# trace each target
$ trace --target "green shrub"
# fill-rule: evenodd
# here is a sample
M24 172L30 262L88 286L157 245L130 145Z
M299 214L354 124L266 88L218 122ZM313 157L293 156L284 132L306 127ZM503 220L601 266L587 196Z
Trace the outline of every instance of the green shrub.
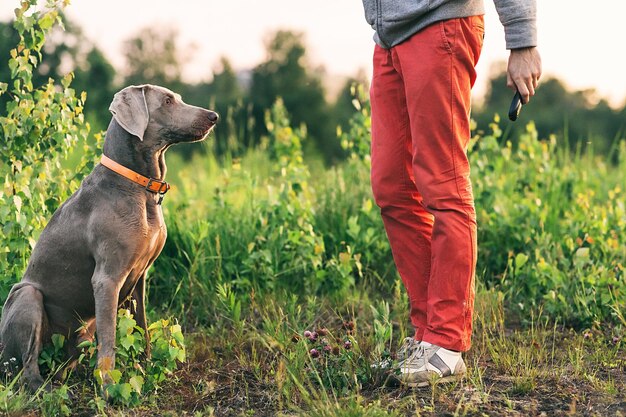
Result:
M479 261L477 269L487 285L504 291L509 308L524 318L530 318L530 310L542 309L552 319L566 324L584 327L603 322L620 322L621 306L626 305L626 286L623 279L626 256L626 209L623 197L623 186L626 182L626 141L618 142L615 152L621 162L615 166L588 153L572 156L567 150L559 147L555 137L539 140L532 122L515 148L509 141L500 145L500 130L494 127L493 134L475 138L471 156L479 229Z
M0 228L4 238L0 243L0 267L3 271L0 281L0 301L5 299L12 284L21 279L31 251L39 234L55 209L77 188L81 178L93 165L91 151L86 152L83 166L76 170L63 169L60 164L77 143L85 143L89 127L84 121L83 109L86 97L85 92L78 96L70 86L73 76L69 74L63 78L60 85L50 78L44 86L32 86L32 74L41 59L41 52L46 34L53 25L61 23L59 3L49 0L48 7L40 11L33 11L36 1L26 0L16 11L15 27L20 36L20 42L12 51L8 64L11 71L11 80L0 80L0 95L10 95L5 109L0 109L0 182Z
M118 313L116 336L116 368L110 373L114 382L106 387L106 393L110 401L116 404L128 406L134 406L140 404L147 398L156 393L177 368L179 363L184 363L186 359L185 341L180 325L171 319L161 319L151 324L147 329L150 334L151 356L144 360L146 348L144 332L137 324L129 310L121 308ZM97 367L97 339L91 341L85 341L78 346L83 350L78 363L87 363L90 369L94 369L94 375L99 385L103 383L100 371Z
M302 142L306 135L305 131L292 129L282 104L279 100L268 114L267 121L269 136L265 142L266 156L262 163L268 165L269 178L258 179L253 172L242 171L240 161L234 161L231 170L223 173L224 177L213 180L219 187L206 185L202 189L215 189L215 193L201 201L177 202L166 206L166 222L168 226L168 240L150 279L150 302L166 310L172 310L192 324L211 324L215 314L230 314L219 310L224 304L219 301L218 288L227 288L243 300L249 300L250 293L269 294L296 294L301 297L321 295L340 296L353 286L360 269L360 257L346 241L328 251L325 247L325 237L318 231L317 190L310 186L311 175L302 155ZM189 217L183 213L192 209L198 218ZM198 214L194 207L204 207L204 214ZM192 193L189 198L199 198Z
M397 275L380 216L372 198L369 183L369 158L365 144L369 137L369 110L365 102L356 114L349 132L340 132L342 142L352 155L344 165L311 174L301 160L300 141L304 134L288 127L286 116L273 109L268 150L255 150L250 158L234 161L215 175L204 177L193 185L199 189L214 189L216 193L186 195L192 202L171 201L165 217L171 229L164 252L157 261L150 285L150 298L160 306L185 313L190 324L210 324L228 313L217 295L217 287L227 286L241 306L239 317L245 317L251 294L279 296L289 292L301 297L320 295L342 298L356 284L384 297L394 291ZM613 155L617 165L595 158L592 153L573 155L557 143L555 138L539 139L532 123L515 145L502 139L496 120L490 134L475 135L469 149L477 211L479 240L478 283L504 292L507 308L521 319L529 318L531 310L541 310L555 321L584 328L598 322L625 323L620 306L626 305L626 288L624 283L626 212L623 196L626 179L626 144L617 142ZM194 207L204 207L188 215Z

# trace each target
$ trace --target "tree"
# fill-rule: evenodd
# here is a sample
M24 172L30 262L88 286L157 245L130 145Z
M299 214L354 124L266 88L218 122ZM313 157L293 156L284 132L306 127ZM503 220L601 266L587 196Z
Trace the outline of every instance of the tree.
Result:
M250 125L250 110L244 99L244 92L239 79L230 62L226 57L221 57L220 62L213 70L212 81L193 84L180 83L177 91L187 103L211 109L217 111L221 119L211 136L213 147L212 151L219 155L223 155L227 153L238 155L244 152L249 146L251 142L252 129ZM180 153L185 157L189 157L204 148L194 146L188 147L177 147L174 151Z
M228 153L240 154L251 145L252 126L250 122L250 108L244 102L244 92L239 79L230 62L226 57L221 57L219 65L215 67L212 81L208 86L208 93L211 100L211 106L223 117L220 124L214 132L215 140L214 150L219 156Z
M249 98L254 107L253 111L259 136L265 134L264 115L265 111L271 107L278 97L282 98L285 106L295 125L305 123L309 135L315 142L319 150L325 157L329 161L342 152L335 134L335 128L330 119L330 114L322 82L323 71L319 69L314 71L310 69L306 60L306 50L303 40L303 34L280 30L271 35L266 47L267 59L253 70Z
M4 271L0 281L0 300L6 298L10 286L21 277L35 241L46 221L62 201L66 199L77 186L83 174L93 166L93 154L88 152L82 169L74 170L62 169L61 162L75 145L86 141L88 128L84 123L84 94L77 96L70 84L73 78L71 74L64 76L60 86L48 78L44 84L36 84L33 76L42 61L41 51L49 31L60 21L59 5L49 1L46 10L29 13L36 0L25 0L16 11L15 27L19 40L9 54L8 67L10 71L8 82L0 82L0 97L6 98L6 106L0 110L0 177L5 182L0 189L0 227L4 237L0 245L0 268Z
M243 92L236 74L228 58L223 56L220 60L219 66L214 70L213 80L211 84L211 93L215 96L216 100L225 104L228 103L233 104L240 100L243 96Z
M65 30L60 26L52 27L46 42L41 51L41 61L32 74L33 83L38 85L46 83L49 78L61 78L70 72L74 73L73 84L78 91L90 91L85 106L85 113L95 132L105 129L110 119L108 107L115 89L114 82L115 70L102 53L92 42L85 37L80 27L69 20L60 12L59 16L64 22ZM9 52L20 40L18 32L13 27L11 23L0 23L0 57L9 58ZM11 74L7 66L1 66L0 71L0 81L10 80ZM9 96L0 97L0 108L5 106Z
M528 105L523 107L520 119L516 124L509 124L513 138L525 128L525 121L534 121L540 137L545 138L554 133L563 140L568 141L572 148L582 145L592 144L595 151L601 153L607 153L613 141L619 134L624 132L625 124L624 113L626 109L619 111L611 108L607 101L599 96L595 90L591 89L575 91L569 90L562 81L555 78L542 79L536 94ZM479 128L484 129L492 121L496 113L506 117L513 93L506 86L506 73L500 68L491 78L483 105L477 109L474 116L478 123Z
M167 29L161 28L157 30L151 27L147 27L138 31L137 35L124 43L124 54L126 62L125 81L126 85L154 84L169 88L175 91L181 86L182 64L188 55L185 48L180 46L178 40L178 33L174 28Z
M91 125L92 131L98 132L106 129L111 118L111 115L108 109L116 90L115 79L115 70L110 63L98 48L94 47L88 53L83 63L75 71L75 78L73 84L78 91L87 91L88 93L85 105L85 112L87 119Z

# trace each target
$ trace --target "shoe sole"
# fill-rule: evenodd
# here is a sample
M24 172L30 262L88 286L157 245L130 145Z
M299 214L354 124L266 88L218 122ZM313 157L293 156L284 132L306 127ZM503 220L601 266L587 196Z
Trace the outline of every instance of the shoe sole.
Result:
M399 381L403 384L411 388L422 388L427 387L431 385L436 385L440 383L447 383L456 382L464 378L464 374L460 375L452 375L445 377L437 378L430 381L407 382Z

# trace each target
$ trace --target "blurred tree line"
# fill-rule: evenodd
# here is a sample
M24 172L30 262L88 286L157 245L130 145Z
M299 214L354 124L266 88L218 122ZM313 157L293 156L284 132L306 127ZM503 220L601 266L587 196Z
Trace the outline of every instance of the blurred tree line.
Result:
M347 80L334 100L330 100L323 82L326 75L323 68L314 68L307 59L305 39L302 33L280 30L268 35L265 60L249 71L235 71L227 57L222 57L213 70L211 81L192 83L184 82L182 75L185 62L193 56L195 45L182 45L176 30L141 29L123 44L124 68L115 69L95 44L85 37L80 27L66 18L66 30L56 29L45 46L42 62L33 82L40 83L50 77L59 78L70 70L75 72L74 89L88 92L85 113L94 133L106 129L110 120L108 108L114 93L126 85L149 83L165 86L181 94L187 103L215 109L222 117L219 128L214 131L213 151L219 154L239 154L257 143L265 133L264 114L278 96L282 98L294 124L305 124L310 138L308 153L314 146L327 163L339 161L345 156L337 138L337 125L345 130L354 111L350 89L354 82L368 84L363 73ZM615 138L624 136L626 108L614 109L604 99L597 97L593 90L571 91L558 79L542 80L540 92L523 111L522 122L511 126L510 137L515 137L515 130L523 129L524 120L534 120L542 138L554 133L567 138L572 147L592 142L596 152L607 152ZM480 129L487 129L497 113L506 117L512 94L505 86L504 69L494 72L483 104L474 110L473 115ZM17 36L10 22L0 23L0 57L8 58L9 50L17 44ZM10 79L8 66L0 67L0 81ZM179 147L179 153L197 151L198 147Z
M605 99L599 96L594 89L571 91L561 80L554 78L542 79L536 94L528 106L524 106L518 122L510 125L509 137L517 137L525 128L525 121L534 121L541 139L554 134L574 150L580 147L584 148L591 144L595 153L607 154L615 141L626 138L626 99L621 109L613 109ZM506 118L513 94L508 88L504 88L507 82L504 63L500 66L494 66L483 104L472 114L479 127L485 129L497 113Z

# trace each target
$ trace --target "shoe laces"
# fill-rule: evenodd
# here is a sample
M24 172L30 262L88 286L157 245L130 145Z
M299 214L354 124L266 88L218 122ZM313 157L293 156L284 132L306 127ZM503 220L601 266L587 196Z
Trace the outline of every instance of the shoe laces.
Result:
M396 353L396 357L398 361L403 361L414 355L416 351L423 351L423 347L420 342L416 341L413 337L406 337L403 341L403 343Z

